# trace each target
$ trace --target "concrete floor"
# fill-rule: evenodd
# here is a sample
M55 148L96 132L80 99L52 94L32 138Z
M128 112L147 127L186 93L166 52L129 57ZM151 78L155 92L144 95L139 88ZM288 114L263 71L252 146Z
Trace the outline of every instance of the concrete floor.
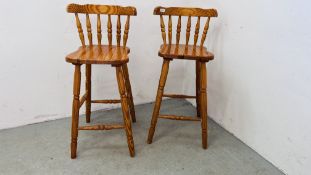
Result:
M79 132L78 148L78 157L74 160L70 159L69 145L70 141L70 118L63 119L31 125L0 131L0 175L15 174L50 175L69 174L132 174L141 175L153 174L166 175L175 174L234 175L279 175L284 174L255 152L212 121L209 122L209 150L203 150L201 146L201 130L199 122L195 122L175 121L160 119L156 131L153 144L150 145L146 144L147 135L153 104L136 105L137 122L133 126L134 138L136 153L136 158L130 158L128 151L125 134L123 130L104 131L83 131ZM195 115L195 108L188 101L166 100L162 104L162 114ZM122 122L121 112L120 109L106 111L97 111L92 114L92 123L96 123L105 122L105 123ZM85 124L85 120L84 115L81 115L80 125Z

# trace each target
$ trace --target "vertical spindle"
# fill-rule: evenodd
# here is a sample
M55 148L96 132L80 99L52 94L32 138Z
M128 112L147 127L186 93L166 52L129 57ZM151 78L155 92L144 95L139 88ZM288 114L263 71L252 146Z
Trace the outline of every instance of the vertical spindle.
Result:
M100 14L97 14L97 33L98 45L101 45L102 34L101 33L101 23Z
M121 22L120 15L118 15L117 22L117 32L116 36L117 42L117 46L120 47L121 35Z
M85 43L83 31L80 20L79 19L78 15L79 14L75 13L76 23L80 39L83 46L85 46Z
M89 16L89 14L86 14L86 22L88 37L89 41L89 45L93 46L91 45L93 45L92 40L92 35L91 24Z
M206 38L207 32L209 28L210 17L208 17L208 18L204 27L204 28L201 40L200 48L202 49Z
M130 17L128 14L127 18L124 31L123 40L123 47L126 48L127 41L128 37L129 29L130 25L129 27L130 23L129 25L130 21Z
M195 29L194 42L194 47L193 47L195 50L197 42L198 38L199 31L200 27L200 17L198 17Z
M108 15L107 29L108 31L108 40L109 46L112 46L112 26L111 19L111 15Z
M165 44L166 46L166 37L165 26L164 22L163 17L164 16L160 15L160 22L162 37L164 46Z
M189 40L190 36L191 24L191 16L189 16L188 19L187 23L186 36L186 47L188 47Z
M171 15L169 15L168 28L168 33L169 45L173 44L172 43L172 20Z
M178 21L177 27L176 40L176 44L179 45L180 38L181 26L181 16L179 16Z

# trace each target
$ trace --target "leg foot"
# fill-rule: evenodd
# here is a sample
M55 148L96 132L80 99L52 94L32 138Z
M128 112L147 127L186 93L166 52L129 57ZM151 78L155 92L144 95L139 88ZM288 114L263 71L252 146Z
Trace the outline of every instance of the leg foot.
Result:
M81 77L81 73L80 69L81 65L75 65L74 79L73 96L72 116L72 120L71 135L71 157L72 159L76 158L77 146L78 131L79 115L80 102L79 101L80 89Z
M119 67L116 67L116 74L118 83L119 91L121 99L121 103L123 115L124 122L125 126L125 130L127 137L127 141L130 154L131 157L134 157L135 155L134 143L133 138L132 132L131 123L129 115L129 111L127 101L128 103L128 97L127 99L126 93L124 77L123 75L121 66L117 66Z
M163 62L161 74L158 87L155 104L154 107L152 118L149 131L147 143L150 144L152 143L153 138L157 121L159 114L161 104L162 100L163 92L164 92L164 88L166 81L169 68L169 64L170 60L166 59L164 59Z

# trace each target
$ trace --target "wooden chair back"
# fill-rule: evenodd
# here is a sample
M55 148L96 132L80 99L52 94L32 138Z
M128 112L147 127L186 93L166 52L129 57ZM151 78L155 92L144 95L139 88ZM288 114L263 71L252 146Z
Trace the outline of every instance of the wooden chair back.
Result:
M82 46L86 46L85 42L83 30L79 17L79 14L85 14L86 20L87 38L88 36L89 45L92 46L93 44L92 28L91 25L90 14L97 15L97 41L98 45L102 45L102 36L101 19L101 15L108 15L107 21L107 25L108 41L109 46L112 46L112 28L111 15L117 15L116 38L118 48L121 46L121 16L127 16L126 21L124 29L123 40L123 47L126 48L130 24L130 16L137 16L136 7L126 7L110 5L99 5L87 4L83 5L75 4L69 4L67 7L67 12L75 14L76 23L78 31Z
M197 19L194 35L194 40L193 44L195 49L197 44L200 28L200 24L201 18L206 17L208 17L207 18L203 31L200 44L200 48L202 49L206 38L207 32L209 28L210 19L213 17L217 17L218 15L217 10L215 9L209 9L193 8L171 7L165 8L167 7L156 7L154 10L154 15L160 15L160 24L163 42L164 45L167 45L166 35L166 31L163 16L168 16L168 44L171 45L172 43L172 16L178 16L177 28L176 33L176 45L179 45L180 40L181 26L181 17L184 16L188 17L186 29L186 47L188 47L190 35L191 27L191 18L196 17Z

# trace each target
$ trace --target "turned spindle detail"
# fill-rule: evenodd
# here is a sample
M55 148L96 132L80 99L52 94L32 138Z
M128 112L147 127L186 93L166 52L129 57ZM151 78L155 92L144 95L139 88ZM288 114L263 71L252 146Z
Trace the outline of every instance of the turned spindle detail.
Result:
M196 47L196 46L198 38L200 27L200 17L198 17L195 29L194 42L194 47L195 45L194 50Z
M131 87L127 65L129 61L129 48L125 47L127 43L130 23L130 16L136 16L136 7L125 7L113 5L96 5L88 4L84 5L72 4L67 5L67 12L75 14L75 20L82 46L73 52L66 56L66 61L75 65L73 94L72 115L71 140L71 158L76 158L77 150L78 130L101 130L124 129L127 137L127 141L130 154L133 158L135 154L134 144L131 123L136 121L135 115L135 111ZM121 99L113 99L93 100L91 99L92 85L91 80L92 64L106 64L116 68L116 76ZM123 116L123 120L124 124L102 124L82 126L79 127L79 112L81 107L85 105L86 123L91 123L91 104L108 104L121 103ZM102 32L101 15L107 15L107 36L108 40L107 43L102 42ZM81 71L81 65L85 64L85 94L80 97ZM113 45L112 22L112 15L117 17L116 26L116 45ZM127 18L124 29L123 40L123 45L124 49L120 49L122 36L121 31L121 16L126 16ZM92 16L93 14L97 18L93 27L96 28L95 38L97 36L97 44L93 44L93 38L91 22ZM85 15L85 24L86 36L84 34L79 15ZM86 45L84 37L88 37L88 45Z
M190 8L174 7L156 7L154 10L154 15L160 15L160 20L163 43L160 48L158 55L163 58L163 64L153 111L148 136L147 143L152 143L153 138L158 119L158 118L165 119L183 121L200 121L201 125L202 147L207 150L208 144L207 98L207 88L206 63L209 61L214 59L214 55L203 46L209 26L210 18L213 17L217 17L217 10L213 9ZM196 62L196 94L195 96L179 94L168 94L164 93L165 85L169 67L169 62L174 59L193 60ZM171 115L167 114L166 115L160 114L160 110L162 99L163 97L174 98L192 98L196 99L197 109L197 117ZM181 21L182 17L186 17L187 19L185 43L180 43ZM178 18L176 33L176 44L172 44L172 17L177 16ZM207 21L204 27L200 45L201 47L197 46L200 30L200 25L202 18L207 18ZM197 17L193 38L193 44L189 43L191 28L191 18ZM164 16L168 16L168 46L166 45L165 28L163 20ZM200 51L195 50L200 47Z
M202 49L206 38L207 32L209 28L210 16L207 20L207 21L204 27L202 36L201 41L200 48Z
M188 45L190 36L191 24L191 16L189 16L188 19L187 23L186 36L186 48Z
M176 33L176 44L179 45L180 39L181 25L181 16L179 16L178 19L178 21Z
M86 22L88 37L89 41L89 45L93 45L92 40L92 33L91 24L89 16L89 14L86 14Z
M116 37L117 39L117 46L120 47L121 35L121 22L120 15L118 15L117 22L117 33Z
M97 14L97 33L98 45L101 45L102 36L101 31L102 33L101 28L101 21L100 14Z
M112 28L111 15L108 15L107 30L108 34L108 38L109 46L112 46Z
M169 45L173 44L172 43L172 18L170 14L169 18L168 27L168 33Z
M124 50L126 48L128 36L130 24L130 17L128 14L127 18L124 30L123 40L123 44Z
M166 46L166 37L165 26L164 22L163 17L164 16L160 15L160 24L162 36L164 46L165 44Z
M79 37L81 41L81 43L84 47L85 46L85 42L84 37L82 26L79 18L78 13L75 13L76 22L77 30L78 28Z

